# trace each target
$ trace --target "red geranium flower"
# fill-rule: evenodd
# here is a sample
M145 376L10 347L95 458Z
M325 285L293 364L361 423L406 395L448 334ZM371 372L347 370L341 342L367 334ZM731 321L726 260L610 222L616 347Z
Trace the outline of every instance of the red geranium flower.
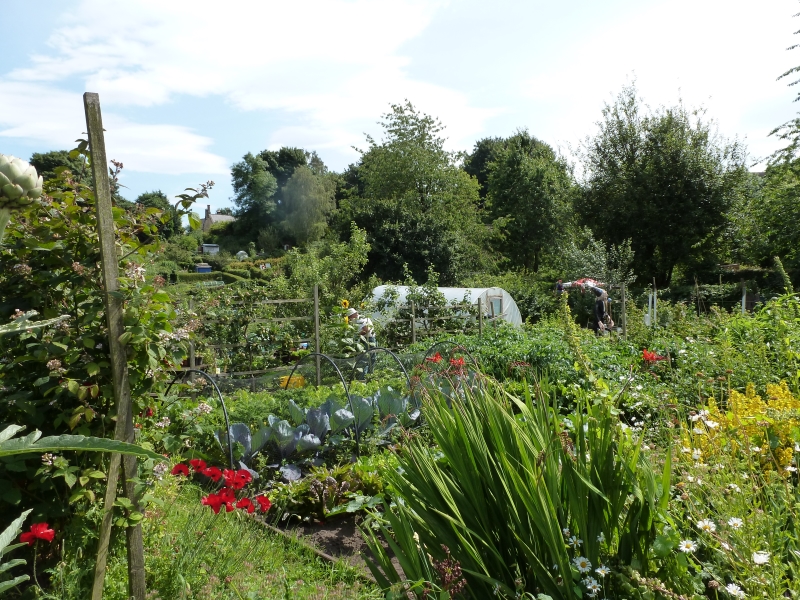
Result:
M177 463L173 468L171 472L172 475L178 475L189 476L189 470L186 464L182 463Z
M425 360L427 362L439 363L442 359L441 353L437 352L436 354L431 357L426 357Z
M255 507L250 499L245 497L241 499L236 503L236 507L242 509L247 510L248 513L254 513Z
M217 482L221 479L223 475L221 470L217 467L214 466L203 469L201 472L202 474L210 478L212 481Z
M194 470L202 473L206 468L206 462L201 459L190 459L190 464Z
M268 497L263 495L256 496L255 500L259 503L262 512L267 512L271 507L271 502Z
M30 531L22 533L20 537L20 543L28 543L29 545L33 545L37 539L41 539L51 543L55 534L54 530L49 528L48 523L37 523L30 526Z

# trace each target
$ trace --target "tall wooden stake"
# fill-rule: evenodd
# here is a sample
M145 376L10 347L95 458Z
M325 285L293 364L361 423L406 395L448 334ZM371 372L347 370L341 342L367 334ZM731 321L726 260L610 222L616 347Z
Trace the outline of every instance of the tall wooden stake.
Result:
M99 98L99 94L86 92L84 96L84 104L95 189L95 202L97 214L97 226L100 244L105 310L107 318L110 357L117 416L114 439L134 443L132 410L125 345L118 340L124 332L123 321L123 301L113 294L119 290L118 271L118 259L112 210L112 202ZM126 495L137 509L134 480L137 476L137 462L135 457L130 455L123 458L116 454L112 455L107 486L92 596L93 600L101 599L111 527L112 510L116 495L116 488L120 462L123 466L122 477ZM143 543L141 525L126 528L129 587L129 596L135 600L144 600L146 593Z
M314 312L315 349L316 357L316 384L318 388L321 384L320 339L320 317L319 294L318 284L315 284L313 290Z
M621 314L623 337L624 340L627 341L627 323L626 300L626 287L625 283L622 283L621 288L622 316Z

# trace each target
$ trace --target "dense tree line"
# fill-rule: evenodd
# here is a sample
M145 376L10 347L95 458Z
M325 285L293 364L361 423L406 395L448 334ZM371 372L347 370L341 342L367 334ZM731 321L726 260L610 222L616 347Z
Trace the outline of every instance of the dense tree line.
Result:
M436 271L440 284L453 285L510 272L578 275L582 264L600 272L630 272L641 284L655 280L659 286L715 279L720 263L735 262L770 268L777 255L795 278L800 274L797 223L800 189L800 162L785 153L761 174L748 172L746 150L740 141L722 139L704 112L679 105L649 110L631 85L605 106L594 134L583 141L572 162L523 128L508 137L488 137L477 141L470 153L445 150L444 126L434 117L421 113L408 102L392 106L381 122L382 139L367 138L358 160L341 173L330 172L314 151L290 147L247 154L231 168L233 189L232 206L219 212L234 215L237 220L215 226L205 237L232 252L249 246L266 255L278 254L285 245L301 247L324 240L331 243L349 240L354 224L366 233L370 249L363 277L376 276L385 281L424 281ZM32 162L47 178L59 168L79 169L66 151L33 155ZM131 209L137 205L174 212L165 194L157 191L142 194L132 203L118 197L118 205ZM183 233L177 217L163 226L167 238ZM597 266L615 256L615 265ZM179 243L186 253L194 242Z

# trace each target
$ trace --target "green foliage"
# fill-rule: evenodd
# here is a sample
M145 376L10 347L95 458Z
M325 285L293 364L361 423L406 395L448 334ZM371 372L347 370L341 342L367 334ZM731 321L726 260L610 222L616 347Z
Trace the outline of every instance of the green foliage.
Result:
M403 279L405 264L416 281L423 281L430 265L441 275L443 284L452 284L467 272L474 270L483 262L481 251L485 231L480 223L477 208L479 187L477 181L458 167L458 155L443 150L442 125L433 118L418 112L410 103L394 105L382 123L386 137L379 143L368 136L369 149L363 151L357 174L364 187L363 197L344 198L340 204L341 212L340 223L346 227L352 221L367 233L371 248L368 269L382 279L398 281Z
M181 272L177 273L178 282L185 283L207 281L222 281L228 284L246 280L246 278L231 272L219 271L215 271L210 273L191 273Z
M30 579L28 575L20 575L10 579L6 579L3 573L16 566L26 565L25 559L3 560L4 556L11 551L24 545L23 543L12 544L13 540L20 534L22 528L22 524L32 510L29 509L12 522L0 535L0 594ZM1 439L4 432L0 434Z
M51 328L27 328L15 336L0 337L0 385L3 389L4 421L40 430L47 436L75 435L105 437L114 426L114 401L98 251L93 194L88 187L62 177L46 184L48 200L19 216L9 225L0 255L0 312L6 317L15 310L35 309L48 319L67 314L70 318ZM166 291L146 283L140 264L157 245L159 221L157 208L132 213L116 208L112 209L122 255L120 295L125 298L123 342L127 345L129 381L135 401L135 411L143 406L141 399L168 377L168 369L181 362L185 352L173 325L176 316ZM24 492L37 498L36 511L43 515L69 515L72 487L68 481L76 473L103 471L101 458L88 452L64 459L63 480L51 469L40 470L42 462L23 455L3 458L0 462L0 503L19 505ZM88 483L89 492L97 483Z
M237 208L235 228L239 234L250 238L254 238L258 230L270 224L270 215L275 209L276 204L274 198L278 185L276 179L269 171L266 162L260 157L247 153L241 162L234 164L231 169L234 194L234 203Z
M74 178L81 183L91 183L92 179L91 170L87 164L79 157L74 157L70 155L70 151L64 150L41 153L33 153L30 160L30 164L36 168L37 172L45 181L57 178L61 170L66 169L70 170Z
M726 223L725 212L733 206L746 180L743 147L737 142L731 143L718 139L700 111L691 112L682 105L662 109L649 114L643 112L635 87L625 87L612 105L605 105L598 133L584 144L583 159L585 172L584 193L577 207L582 221L605 243L619 246L629 239L635 256L634 271L644 282L655 276L660 287L668 286L677 265L694 266L713 259L719 248L718 239Z
M335 208L334 194L335 186L333 179L327 173L316 173L306 166L300 166L295 171L282 190L287 220L285 226L288 231L292 232L297 241L302 244L318 240L322 237L327 228L327 218Z
M171 205L166 195L160 190L140 194L134 202L147 208L155 208L161 211L163 216L165 217L159 229L160 235L165 238L170 238L181 233L182 229L181 217L177 209Z
M571 228L572 214L572 202L576 189L569 169L564 159L557 156L551 147L522 130L504 142L503 147L495 151L494 160L489 166L488 192L490 211L501 239L500 249L512 265L538 271L543 252L556 248L566 237Z
M585 575L578 571L578 556L588 558L592 565L635 562L645 574L652 568L649 551L669 488L669 467L659 476L640 452L639 442L620 426L611 399L582 397L574 414L560 418L547 391L538 391L536 398L516 399L491 386L454 403L452 409L435 393L422 409L438 448L413 440L399 454L400 470L387 476L399 500L388 510L393 536L385 526L381 528L409 581L436 581L434 563L450 556L459 563L473 597L489 597L498 593L514 597L520 586L528 593L542 592L554 598L581 598L586 591ZM373 531L363 530L377 561L367 563L383 588L401 580Z

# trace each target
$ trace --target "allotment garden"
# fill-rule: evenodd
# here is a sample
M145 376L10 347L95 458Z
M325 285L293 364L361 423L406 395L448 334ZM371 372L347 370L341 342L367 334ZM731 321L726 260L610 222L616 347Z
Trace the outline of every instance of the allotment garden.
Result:
M636 295L628 302L625 331L599 337L575 323L581 299L548 292L549 311L536 322L515 326L442 303L433 287L418 286L413 328L427 331L386 350L371 347L347 318L347 309L363 300L364 289L320 285L300 269L211 288L183 282L172 286L151 267L159 256L159 210L112 211L117 241L123 347L133 415L134 444L112 441L119 420L99 250L94 193L64 169L28 202L4 206L10 217L0 249L0 294L11 315L0 336L0 589L6 598L128 598L139 543L148 598L455 598L618 599L783 598L800 596L800 495L797 471L800 453L800 300L788 289L743 313L662 300L648 327ZM139 460L107 506L114 461L120 451ZM360 242L355 227L353 243L342 244L336 265ZM207 191L201 186L185 196L187 207ZM462 324L445 332L428 326L437 321ZM377 340L401 334L377 326ZM110 543L103 545L104 518L110 519ZM105 563L98 582L94 575L99 553Z

